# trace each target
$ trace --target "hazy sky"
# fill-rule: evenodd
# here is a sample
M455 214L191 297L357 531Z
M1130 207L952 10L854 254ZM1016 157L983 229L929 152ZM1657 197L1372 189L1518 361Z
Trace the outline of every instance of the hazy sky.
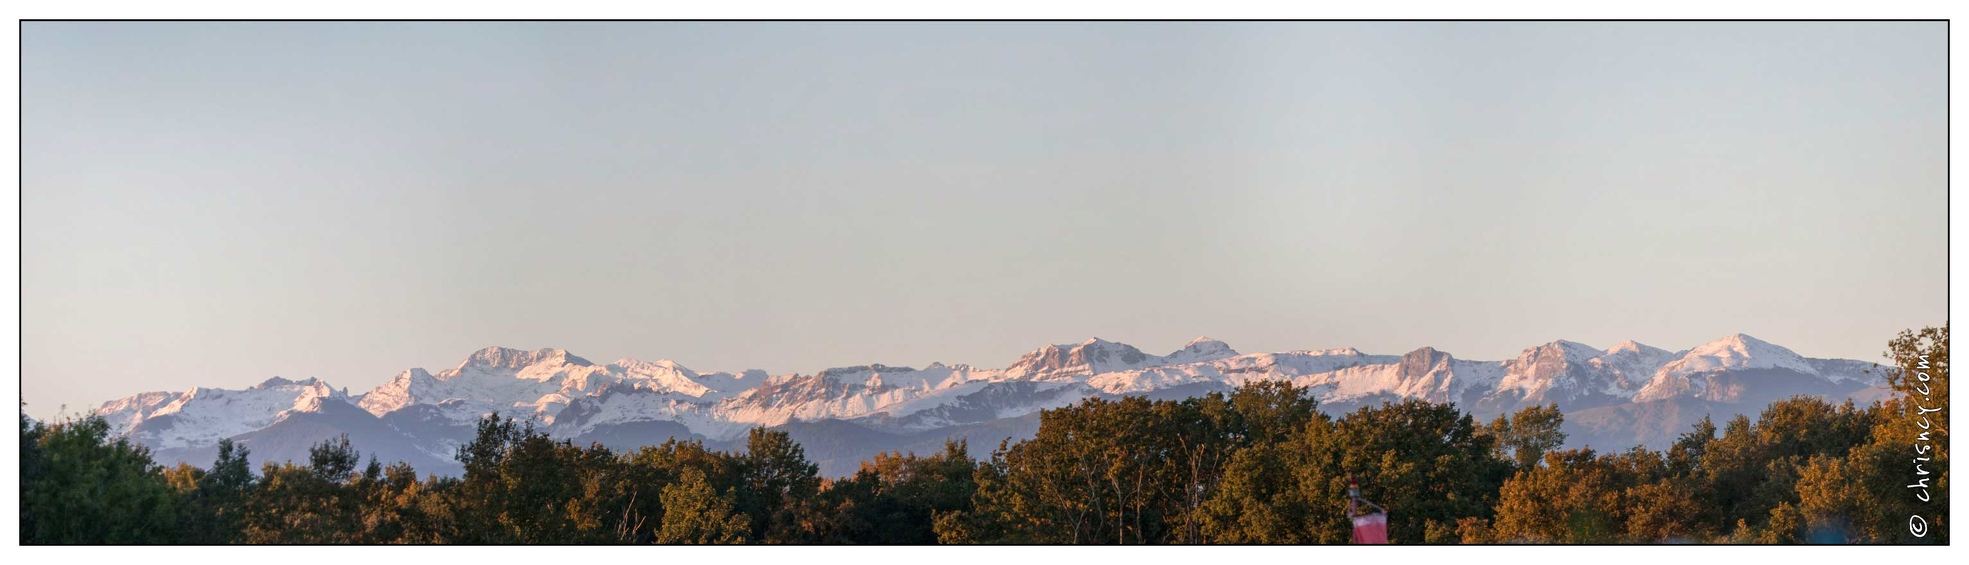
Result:
M409 367L449 368L481 346L562 347L595 361L671 358L700 371L758 368L780 373L866 363L1006 365L1031 348L1099 336L1163 354L1204 333L1248 352L1352 346L1389 355L1428 345L1471 359L1501 359L1561 337L1602 347L1630 338L1675 351L1740 331L1816 356L1875 360L1898 329L1945 322L1946 29L1944 23L1434 24L968 24L26 23L22 34L22 384L30 415L42 417L142 391L247 386L271 376L316 376L361 393Z

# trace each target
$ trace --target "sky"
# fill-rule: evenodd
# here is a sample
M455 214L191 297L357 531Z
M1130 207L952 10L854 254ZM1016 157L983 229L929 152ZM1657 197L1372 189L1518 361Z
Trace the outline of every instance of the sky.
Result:
M563 348L594 361L672 359L699 371L803 372L865 363L1007 365L1035 347L1099 337L1163 354L1202 334L1249 352L1348 347L1393 355L1429 345L1463 358L1498 360L1560 338L1604 348L1628 339L1679 351L1740 331L1813 356L1876 360L1896 331L1946 322L1946 24L1927 23L28 23L22 27L22 397L38 419L144 391L249 386L272 376L317 377L360 394L408 368L448 369L482 347Z

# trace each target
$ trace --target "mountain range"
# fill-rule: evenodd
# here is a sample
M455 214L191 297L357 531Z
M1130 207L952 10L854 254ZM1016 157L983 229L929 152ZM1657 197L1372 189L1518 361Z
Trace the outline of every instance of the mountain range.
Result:
M742 448L747 430L763 426L787 431L830 476L850 475L860 462L882 451L934 452L947 439L968 439L975 455L1036 433L1039 412L1095 397L1144 396L1175 399L1226 391L1254 380L1289 380L1310 390L1330 415L1405 397L1452 403L1482 419L1533 405L1555 403L1566 413L1567 445L1619 450L1639 444L1661 449L1706 414L1720 421L1736 414L1755 414L1771 401L1800 394L1865 403L1890 395L1874 363L1811 357L1738 333L1679 352L1627 341L1603 350L1564 339L1527 348L1515 360L1468 361L1428 346L1400 355L1371 355L1352 348L1244 354L1219 341L1201 337L1166 355L1150 355L1133 346L1099 339L1037 348L1003 369L934 363L920 368L876 364L774 376L761 371L699 373L670 360L596 363L560 349L520 350L488 346L440 373L411 368L369 392L353 395L317 379L272 378L242 391L199 387L185 392L148 392L105 403L92 412L107 419L115 433L150 447L159 463L210 465L219 439L230 438L250 449L256 466L261 461L306 460L309 445L346 433L358 448L385 461L410 461L419 471L456 474L455 449L472 438L479 419L490 412L529 420L556 438L626 450L675 438L698 439L717 449Z

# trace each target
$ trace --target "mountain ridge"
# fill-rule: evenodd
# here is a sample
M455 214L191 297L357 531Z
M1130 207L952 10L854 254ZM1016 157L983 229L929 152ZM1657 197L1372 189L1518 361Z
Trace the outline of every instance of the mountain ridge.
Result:
M779 427L835 421L856 422L909 437L1017 418L1098 396L1206 394L1261 380L1288 380L1309 390L1327 411L1404 398L1453 403L1482 418L1535 404L1555 403L1568 413L1657 402L1702 401L1701 409L1794 392L1831 397L1858 393L1881 382L1870 364L1854 360L1810 358L1744 334L1735 334L1675 353L1629 340L1604 349L1562 339L1526 348L1516 358L1499 361L1466 360L1428 346L1397 355L1370 355L1353 348L1244 354L1219 341L1201 336L1167 355L1154 355L1128 344L1098 339L1043 346L998 370L937 363L921 368L872 364L770 376L763 371L699 373L671 360L595 363L562 349L483 348L438 374L414 367L370 391L353 397L317 379L274 378L238 391L199 387L183 393L147 392L107 402L92 412L109 419L115 432L154 447L191 453L222 439L243 437L304 415L312 424L287 428L315 431L356 426L372 437L385 428L403 437L383 440L394 453L423 453L439 460L466 439L478 419L489 413L536 420L552 435L577 441L601 433L612 443L633 442L632 429L682 431L708 440L731 441L753 427ZM1650 422L1685 411L1649 410ZM357 413L379 420L383 428L357 422ZM1606 437L1624 437L1614 424L1603 424ZM291 431L264 437L300 438L309 434ZM1640 421L1631 416L1607 416L1607 422ZM1644 443L1660 434L1642 433Z

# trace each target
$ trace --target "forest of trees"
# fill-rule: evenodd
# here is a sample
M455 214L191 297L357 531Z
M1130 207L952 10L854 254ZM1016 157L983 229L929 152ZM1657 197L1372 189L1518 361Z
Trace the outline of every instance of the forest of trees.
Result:
M1347 543L1346 490L1351 475L1367 498L1387 506L1393 543L1947 543L1947 411L1947 327L1904 332L1890 343L1888 378L1900 396L1865 408L1802 396L1770 404L1758 417L1701 422L1665 451L1565 449L1557 406L1533 407L1483 423L1451 406L1412 400L1362 408L1336 418L1320 413L1311 395L1284 382L1256 382L1232 392L1180 400L1094 399L1043 413L1038 436L974 457L962 441L932 455L886 454L865 462L853 477L826 480L785 433L754 428L742 453L706 450L700 442L675 440L625 453L551 439L528 424L494 416L481 421L475 441L458 449L462 477L420 476L407 465L366 460L344 439L315 446L308 461L247 465L249 453L225 441L210 468L158 466L143 447L110 436L102 419L85 418L44 425L21 418L21 542L26 543L480 543L829 543L856 544L1005 543ZM1925 537L1909 534L1909 515L1925 516ZM1925 503L1906 485L1932 484Z

